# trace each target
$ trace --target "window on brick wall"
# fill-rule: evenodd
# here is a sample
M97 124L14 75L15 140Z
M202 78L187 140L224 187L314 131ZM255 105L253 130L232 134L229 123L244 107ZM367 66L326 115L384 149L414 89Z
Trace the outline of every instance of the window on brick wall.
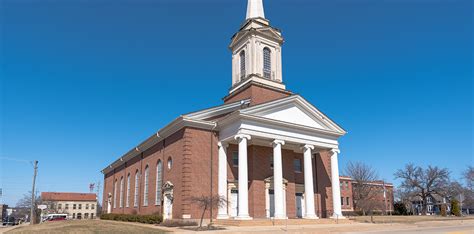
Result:
M139 190L139 176L140 178L139 172L137 169L135 175L134 193L134 207L138 207Z
M144 206L148 206L148 202L149 182L149 168L148 164L145 168L144 179L144 197L143 204Z
M156 172L156 190L155 201L155 205L159 205L161 204L162 186L162 180L163 168L162 161L160 160L158 160Z
M123 206L123 194L124 190L123 192L124 188L124 179L125 178L121 177L120 182L120 187L119 206L121 209Z
M239 152L236 151L232 152L232 159L233 165L234 167L238 167L238 153Z
M344 197L341 197L341 205L344 205Z
M129 172L127 176L126 189L126 207L129 207L130 203L130 174Z
M295 172L302 172L302 169L301 160L297 158L296 157L293 161L294 169Z
M348 197L346 197L346 205L350 206L350 198Z

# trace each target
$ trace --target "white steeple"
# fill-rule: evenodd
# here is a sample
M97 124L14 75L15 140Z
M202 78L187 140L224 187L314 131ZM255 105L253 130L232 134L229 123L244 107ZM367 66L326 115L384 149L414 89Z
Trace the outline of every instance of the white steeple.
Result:
M263 4L262 0L248 0L247 10L246 19L257 18L265 18L264 13Z

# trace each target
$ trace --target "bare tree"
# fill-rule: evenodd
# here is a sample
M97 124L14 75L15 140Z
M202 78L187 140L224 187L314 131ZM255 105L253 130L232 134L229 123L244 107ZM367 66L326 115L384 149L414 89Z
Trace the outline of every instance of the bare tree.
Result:
M26 208L30 209L31 207L31 203L32 193L30 190L28 193L24 194L22 198L19 199L16 205L19 208ZM35 195L35 203L34 212L36 216L37 217L29 217L30 221L33 220L40 220L37 218L41 215L41 211L42 210L38 209L38 205L41 204L41 198L38 194L38 192L36 192Z
M426 216L427 208L427 197L433 194L438 193L442 193L447 185L449 178L450 172L445 168L441 168L430 166L428 168L424 169L420 167L413 164L407 164L404 169L400 169L394 174L396 178L402 179L401 187L409 190L413 190L416 194L420 196L423 202L422 209L422 213Z
M216 195L212 196L206 196L202 195L202 196L197 197L193 197L192 196L191 201L196 203L202 210L202 214L201 216L199 228L202 228L202 224L205 212L209 209L213 207L217 207L218 208L227 205L227 201L225 197Z
M414 208L412 203L412 199L416 196L416 194L413 190L409 190L404 188L397 188L394 193L395 197L396 200L404 205L409 213L414 214Z
M463 171L462 175L462 179L464 180L466 186L464 188L463 192L464 198L462 202L463 207L467 208L467 210L468 214L470 209L474 209L474 168L473 166L469 166Z
M370 166L360 162L349 162L346 169L346 174L352 178L353 197L354 209L360 209L364 216L368 212L370 212L375 209L380 209L384 206L376 199L378 192L372 184L371 186L371 182L378 180L378 175L376 171Z
M472 166L468 166L468 167L463 173L463 177L466 183L466 185L469 190L474 191L474 167Z

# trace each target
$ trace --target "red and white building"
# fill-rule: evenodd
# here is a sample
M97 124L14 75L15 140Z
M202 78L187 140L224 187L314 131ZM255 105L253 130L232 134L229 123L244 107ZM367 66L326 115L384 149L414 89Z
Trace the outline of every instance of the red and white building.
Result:
M68 214L68 219L93 219L97 217L97 195L94 193L81 193L59 192L41 192L41 199L43 204L47 206L46 211L49 211L51 213Z
M371 192L370 197L374 204L374 210L382 212L392 212L393 210L394 197L393 190L393 184L382 181L372 181L364 184L369 186ZM361 211L354 204L355 191L354 186L357 182L350 177L344 176L340 176L341 205L343 213L351 213L354 211Z
M229 47L232 53L232 84L221 105L179 116L103 169L104 179L104 213L143 214L162 213L165 219L198 219L202 210L191 201L191 197L217 195L228 199L228 206L212 208L212 217L220 219L235 219L272 218L278 219L295 218L317 219L323 217L342 217L338 159L340 152L338 139L347 132L303 97L288 90L283 82L281 49L284 42L281 31L273 27L265 17L261 0L249 0L246 18L237 33L233 36ZM299 78L294 77L287 79L294 82ZM211 211L205 217L210 218Z

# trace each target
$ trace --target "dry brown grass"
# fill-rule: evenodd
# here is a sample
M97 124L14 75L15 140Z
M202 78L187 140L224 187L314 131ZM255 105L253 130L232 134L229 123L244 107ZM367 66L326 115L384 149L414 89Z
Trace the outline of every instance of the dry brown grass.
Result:
M439 221L460 220L473 220L474 218L474 217L452 217L430 216L373 216L373 222L376 223L413 223L431 221ZM370 223L371 221L371 217L369 216L354 216L349 218L352 220L356 220L354 221L361 222Z
M165 233L164 231L157 228L151 225L136 224L113 221L99 220L68 220L66 221L61 221L42 223L43 224L25 226L16 228L8 232L8 234L21 233L29 234L30 233L76 233L80 234L91 233Z

